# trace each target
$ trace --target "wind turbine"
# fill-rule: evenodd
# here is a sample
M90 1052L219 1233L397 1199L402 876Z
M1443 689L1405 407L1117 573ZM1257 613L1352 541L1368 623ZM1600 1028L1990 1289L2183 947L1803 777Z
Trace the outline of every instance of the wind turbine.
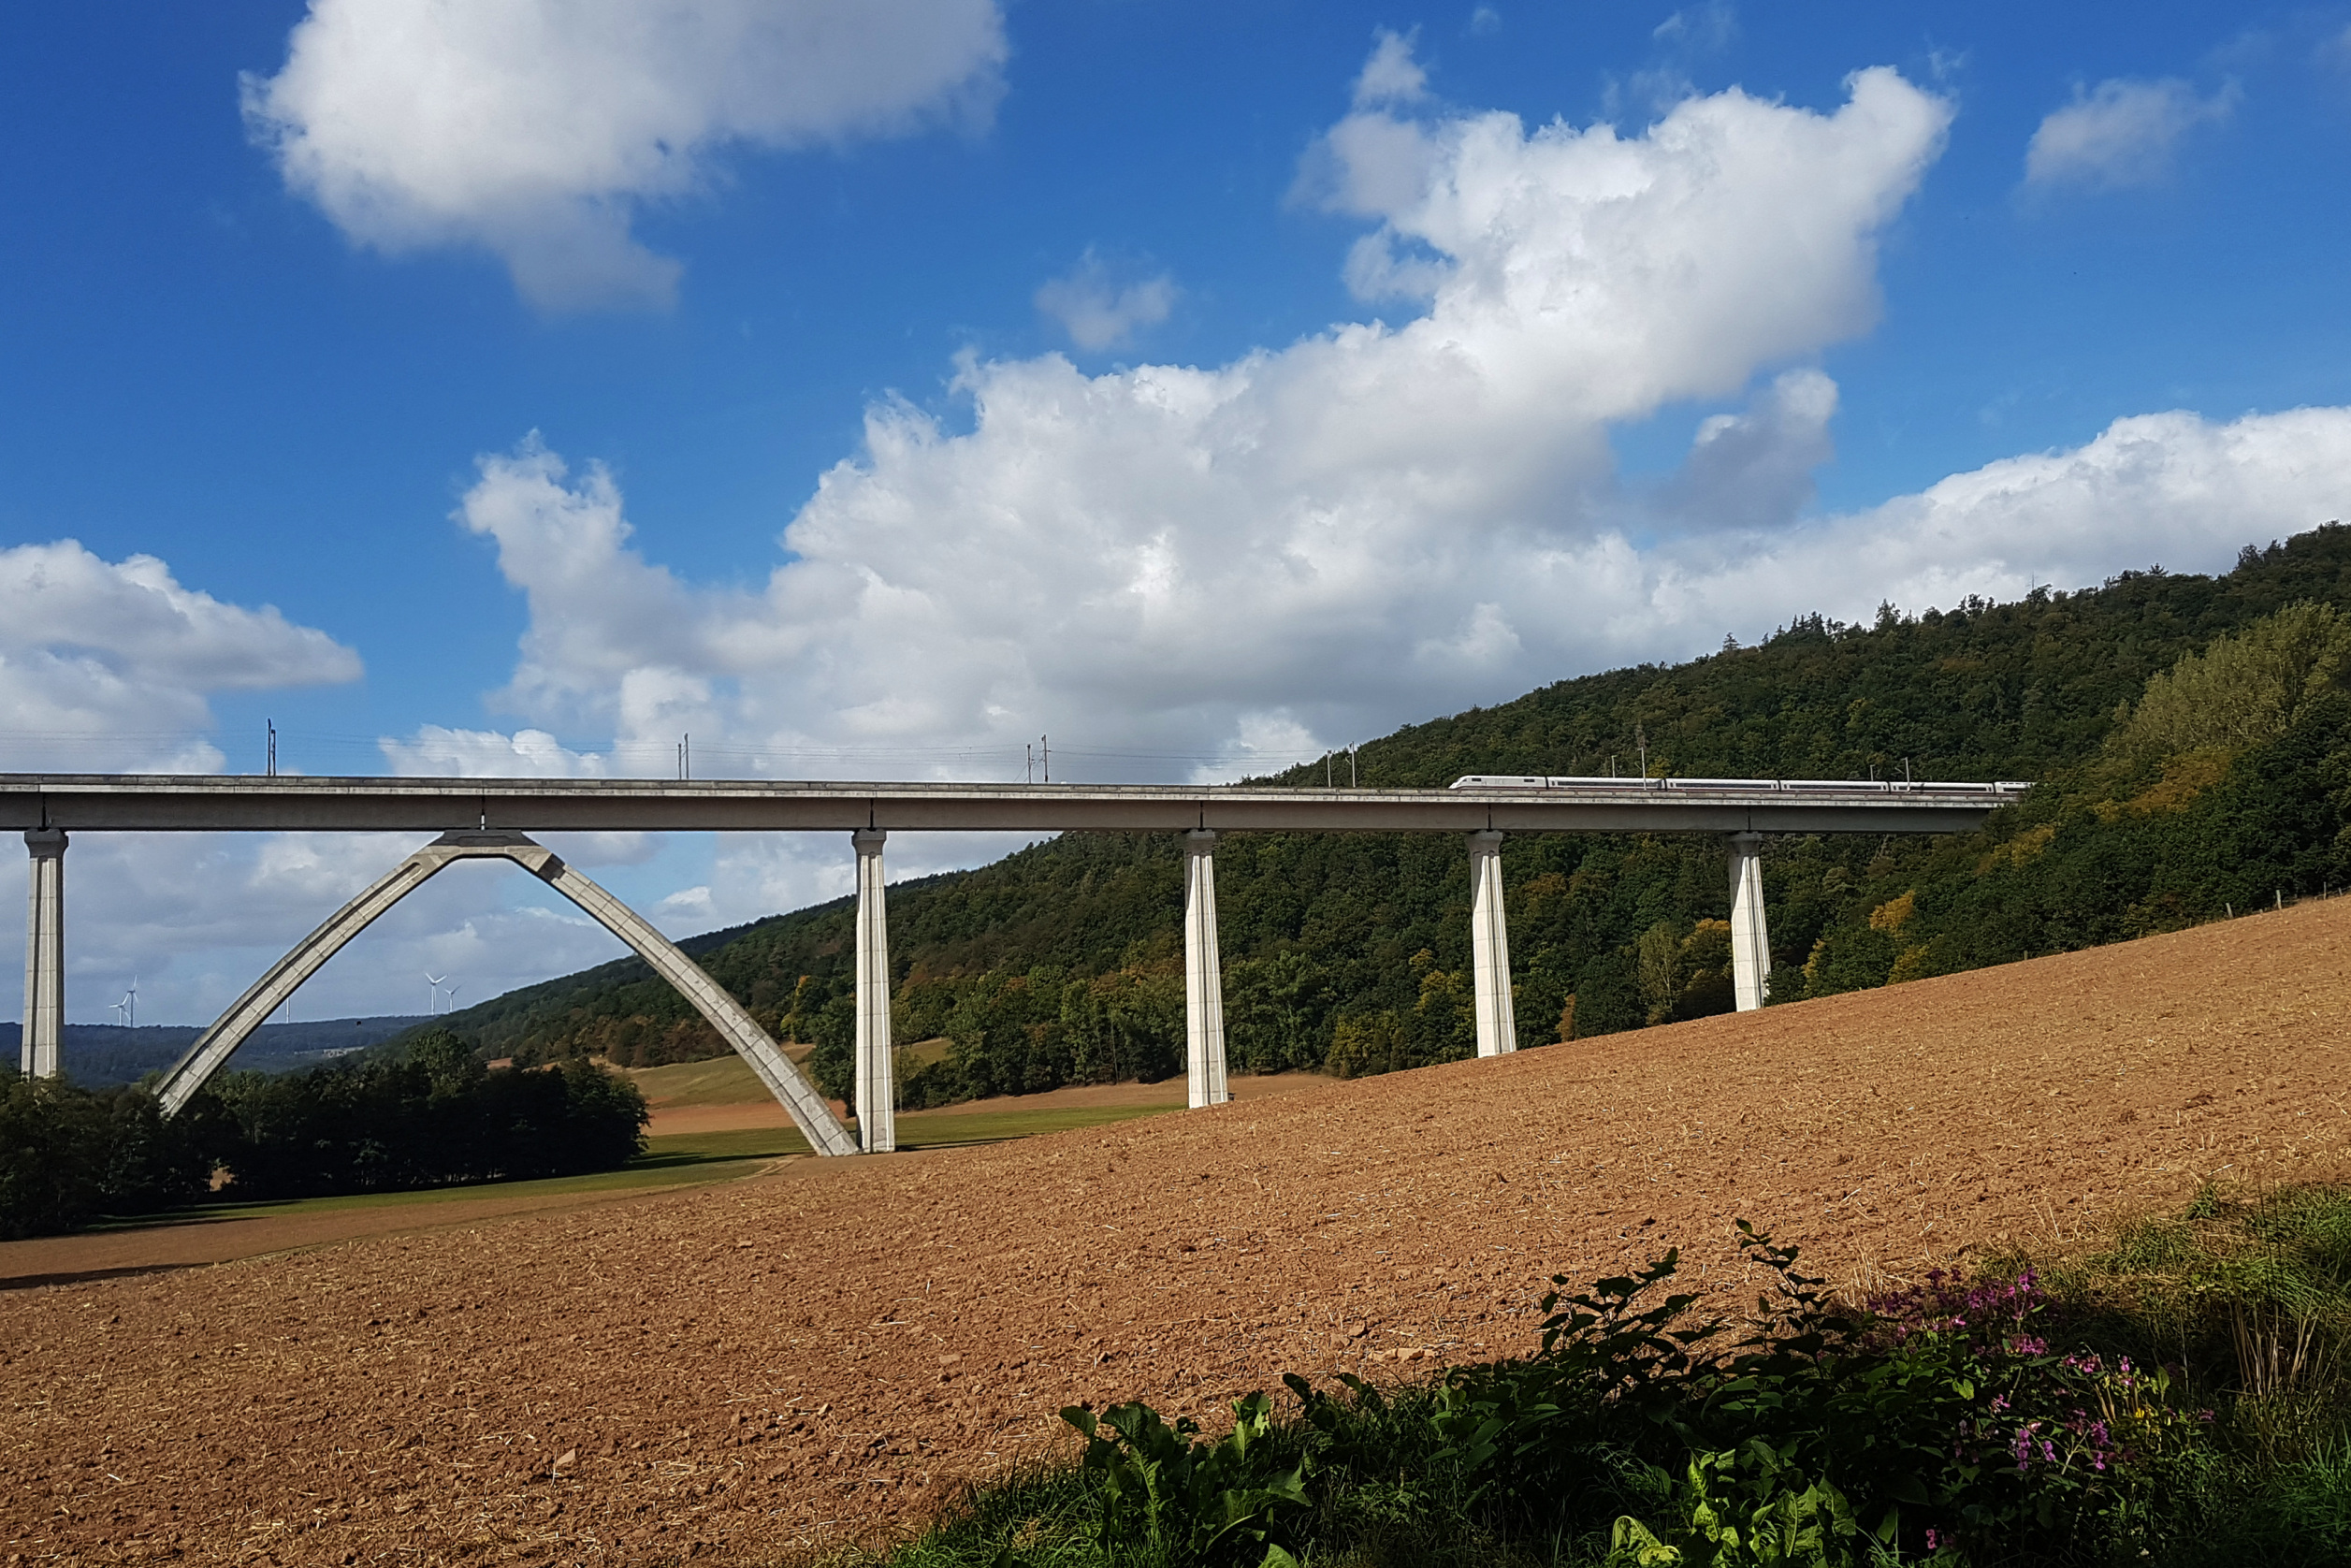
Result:
M123 998L111 1006L118 1015L118 1024L128 1027L135 1027L136 1001L138 991L138 981L136 976Z
M443 988L447 1002L447 1010L452 1014L455 1010L455 996L458 987L456 983L452 983Z
M439 1011L439 995L442 982L447 977L435 977L428 971L424 973L428 982L428 1015L437 1015Z

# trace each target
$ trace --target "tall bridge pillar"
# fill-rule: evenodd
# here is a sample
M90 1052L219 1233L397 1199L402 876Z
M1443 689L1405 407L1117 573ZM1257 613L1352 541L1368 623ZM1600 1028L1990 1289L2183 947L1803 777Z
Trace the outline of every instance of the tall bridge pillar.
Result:
M53 1078L59 1074L64 1010L64 918L63 859L68 841L65 832L54 827L28 830L23 836L30 854L25 978L21 1041L21 1072L27 1078Z
M1472 872L1472 941L1477 1053L1482 1058L1517 1051L1509 959L1500 859L1502 833L1487 829L1468 835Z
M1754 1010L1763 1006L1768 995L1768 976L1771 965L1760 856L1763 835L1751 832L1730 834L1731 931L1734 1006L1737 1011Z
M886 831L863 828L851 834L857 857L858 894L856 921L855 1111L863 1151L869 1153L894 1151L894 1083L883 854Z
M1195 830L1187 835L1186 911L1184 926L1188 1106L1195 1109L1228 1101L1212 851L1218 835L1212 831Z

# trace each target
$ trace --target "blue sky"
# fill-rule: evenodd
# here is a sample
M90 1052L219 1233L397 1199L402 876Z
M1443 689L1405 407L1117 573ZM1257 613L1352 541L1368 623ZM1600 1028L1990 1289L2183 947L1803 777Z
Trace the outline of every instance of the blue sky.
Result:
M2351 466L2343 176L2351 133L2351 7L1170 5L970 0L518 0L504 8L325 0L172 7L93 3L17 17L0 71L0 769L255 768L268 719L293 770L661 773L682 730L714 770L782 777L1018 777L1021 741L1050 730L1068 777L1220 777L1588 670L1700 652L1816 608L1846 617L2145 566L2220 568L2240 545L2342 515ZM95 1021L134 971L150 1018L204 1018L402 846L292 838L76 845L71 1016ZM462 968L478 995L609 954L609 940L505 878L451 874L312 982L312 1014L414 1006L409 968ZM845 890L847 850L827 841L695 839L571 845L594 873L681 934ZM1000 843L893 845L899 870L968 863Z

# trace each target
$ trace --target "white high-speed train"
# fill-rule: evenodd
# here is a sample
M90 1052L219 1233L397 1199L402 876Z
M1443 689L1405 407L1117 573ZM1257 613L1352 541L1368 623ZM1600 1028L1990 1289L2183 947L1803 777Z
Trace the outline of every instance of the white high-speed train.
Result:
M1465 776L1453 782L1452 789L1609 791L1644 790L1676 791L1828 793L1879 792L1887 793L2021 795L2032 786L2026 781L1967 782L1912 780L1734 779L1690 777L1638 777L1544 776Z

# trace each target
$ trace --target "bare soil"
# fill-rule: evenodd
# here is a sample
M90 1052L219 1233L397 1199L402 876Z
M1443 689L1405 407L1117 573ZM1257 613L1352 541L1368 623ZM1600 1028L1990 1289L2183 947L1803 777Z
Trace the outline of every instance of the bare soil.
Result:
M490 1219L642 1198L646 1187L616 1189L531 1183L434 1193L422 1201L329 1207L272 1205L242 1211L228 1208L155 1224L0 1244L0 1291L92 1281L232 1261L366 1238L480 1224ZM658 1191L684 1183L673 1182L646 1183Z
M899 1123L922 1125L936 1120L1001 1115L1011 1111L1047 1115L1062 1111L1178 1110L1185 1106L1188 1092L1185 1081L1180 1078L1154 1083L1129 1082L1076 1086L1031 1095L970 1101L922 1111L899 1112ZM655 1137L787 1126L791 1118L738 1057L731 1060L741 1068L739 1088L731 1077L684 1101L651 1100L648 1134ZM1235 1100L1245 1101L1313 1088L1329 1082L1314 1073L1234 1075L1227 1083ZM738 1096L722 1101L708 1096L734 1088ZM834 1101L835 1113L846 1115L846 1109Z
M335 1563L756 1561L912 1528L962 1479L1067 1446L1058 1406L1134 1397L1192 1414L1292 1370L1387 1372L1527 1348L1545 1276L1585 1278L1679 1243L1688 1273L1718 1287L1740 1282L1731 1220L1750 1216L1842 1279L1866 1284L2009 1247L2068 1248L2119 1213L2178 1203L2205 1177L2264 1183L2351 1173L2351 902L2339 901L1986 972L1009 1143L871 1159L788 1161L762 1179L204 1268L0 1292L0 1550L30 1561Z

